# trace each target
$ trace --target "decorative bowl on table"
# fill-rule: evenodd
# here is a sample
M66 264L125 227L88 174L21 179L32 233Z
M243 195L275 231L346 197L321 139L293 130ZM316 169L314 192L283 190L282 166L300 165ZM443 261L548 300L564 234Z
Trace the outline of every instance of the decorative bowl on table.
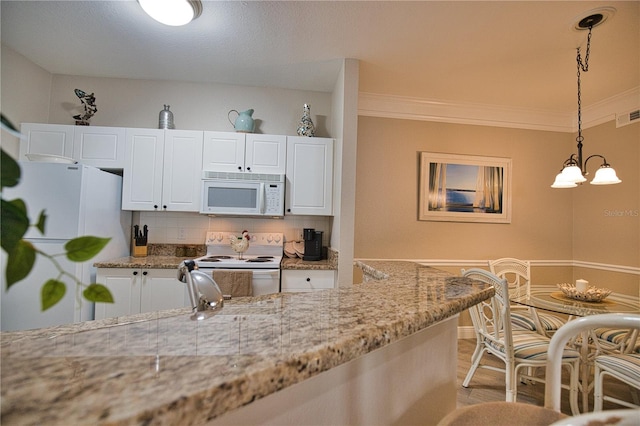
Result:
M601 288L597 288L594 286L589 286L585 292L578 291L574 284L566 283L557 284L558 287L566 297L576 300L588 302L600 302L610 295L611 291L607 289Z

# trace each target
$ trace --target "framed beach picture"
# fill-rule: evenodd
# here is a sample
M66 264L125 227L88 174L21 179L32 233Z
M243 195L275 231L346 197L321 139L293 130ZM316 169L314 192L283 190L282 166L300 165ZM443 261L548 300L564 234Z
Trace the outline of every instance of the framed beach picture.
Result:
M421 152L420 159L419 220L436 221L505 223L511 223L511 159L507 158Z

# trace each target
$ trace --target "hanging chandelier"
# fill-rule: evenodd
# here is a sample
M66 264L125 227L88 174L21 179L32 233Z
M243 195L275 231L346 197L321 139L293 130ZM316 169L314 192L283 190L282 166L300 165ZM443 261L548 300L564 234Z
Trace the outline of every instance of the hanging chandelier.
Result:
M597 154L591 155L583 161L583 155L582 150L584 137L582 136L581 103L581 72L587 72L591 41L592 29L606 20L606 14L600 13L594 13L580 20L577 24L575 28L579 30L588 30L587 44L583 63L579 46L577 49L577 90L578 108L577 113L578 135L576 139L578 152L573 154L563 163L563 167L551 187L554 188L572 188L586 181L587 171L587 164L590 159L596 157L601 158L603 162L590 183L594 185L607 185L620 183L621 181L617 176L615 171L606 160L604 156Z

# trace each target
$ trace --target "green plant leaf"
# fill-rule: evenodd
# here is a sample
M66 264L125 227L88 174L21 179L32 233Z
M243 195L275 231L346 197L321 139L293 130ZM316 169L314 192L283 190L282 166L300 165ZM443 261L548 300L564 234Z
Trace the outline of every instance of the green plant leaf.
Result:
M41 290L41 304L42 312L50 308L59 302L64 296L66 292L66 286L63 282L53 279L49 279L43 286Z
M17 162L2 149L0 149L0 183L2 188L8 187L12 187L17 185L20 179L21 173L20 168Z
M0 113L0 123L1 123L3 127L5 127L9 130L13 131L14 132L18 132L17 128L13 125L13 124L7 117Z
M103 285L94 283L89 285L83 292L83 296L88 300L94 302L111 303L115 303L111 293L108 288Z
M7 201L1 198L0 203L1 214L0 229L1 234L0 244L7 254L11 253L15 248L26 232L29 226L29 220L26 213L26 206L22 199Z
M34 247L31 243L24 240L20 240L13 250L7 253L7 264L5 272L6 276L7 289L19 281L25 278L31 271L36 259L36 252Z
M44 235L45 233L45 226L47 217L46 212L46 210L42 210L39 215L38 220L38 221L35 226L36 226L39 231Z
M103 238L92 236L82 236L68 241L65 245L66 254L68 259L74 262L83 262L92 258L96 255L107 245L111 238Z

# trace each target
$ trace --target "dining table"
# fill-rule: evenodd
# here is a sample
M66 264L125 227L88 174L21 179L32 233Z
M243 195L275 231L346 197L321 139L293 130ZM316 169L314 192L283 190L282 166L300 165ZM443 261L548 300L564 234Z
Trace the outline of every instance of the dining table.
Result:
M620 293L612 292L605 298L600 301L588 301L571 298L560 289L558 285L531 285L526 292L510 294L510 301L515 304L530 307L535 315L535 309L539 309L567 316L567 322L576 317L613 313L625 313L640 314L640 298ZM592 388L592 384L589 380L593 355L592 346L588 345L591 337L592 342L596 340L591 331L584 331L574 342L578 347L581 359L580 368L580 389L582 397L582 406L583 412L588 411L589 403L589 393Z

